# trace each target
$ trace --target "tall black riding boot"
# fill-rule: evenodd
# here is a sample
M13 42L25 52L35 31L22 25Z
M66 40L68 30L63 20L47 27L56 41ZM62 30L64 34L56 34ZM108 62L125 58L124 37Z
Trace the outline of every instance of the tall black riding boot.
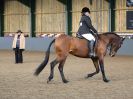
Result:
M94 45L95 41L91 40L89 43L89 48L90 50L89 57L95 57L94 49Z

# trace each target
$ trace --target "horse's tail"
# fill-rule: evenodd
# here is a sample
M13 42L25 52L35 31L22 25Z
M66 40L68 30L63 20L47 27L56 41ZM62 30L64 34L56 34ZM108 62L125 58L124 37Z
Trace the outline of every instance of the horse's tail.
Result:
M46 53L45 59L43 61L36 70L34 74L34 75L38 76L40 73L44 68L47 64L49 60L50 50L51 45L55 42L55 39L53 39L49 45L47 50Z

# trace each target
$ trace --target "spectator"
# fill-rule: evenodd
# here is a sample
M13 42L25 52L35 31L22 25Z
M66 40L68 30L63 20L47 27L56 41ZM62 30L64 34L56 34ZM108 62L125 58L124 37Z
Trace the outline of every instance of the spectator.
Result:
M25 47L25 39L24 35L21 30L18 30L15 35L13 41L12 47L15 52L15 61L16 65L18 63L23 63L23 57L22 52L24 51Z

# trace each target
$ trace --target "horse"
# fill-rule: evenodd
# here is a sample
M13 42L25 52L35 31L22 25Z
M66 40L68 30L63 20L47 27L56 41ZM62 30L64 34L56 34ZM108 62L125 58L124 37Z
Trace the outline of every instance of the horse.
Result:
M40 74L40 73L44 68L47 64L49 60L50 50L51 45L54 43L55 53L56 53L56 57L50 64L51 69L50 74L48 78L47 83L48 83L53 79L54 75L54 69L55 65L59 64L58 68L62 79L62 82L67 83L68 81L65 77L63 70L64 65L67 58L68 54L71 54L78 57L83 58L91 58L92 61L96 70L97 71L87 74L86 78L92 77L93 76L99 73L100 69L102 73L103 82L107 82L111 81L107 79L105 74L104 65L104 57L108 51L109 49L109 55L112 57L114 57L118 50L121 46L122 45L125 38L120 37L120 36L115 33L111 32L105 32L107 33L98 34L98 38L97 43L95 46L95 52L96 56L94 57L89 57L89 53L88 42L86 39L76 38L78 37L69 36L65 34L61 34L61 35L53 39L50 43L47 49L46 53L45 58L42 63L38 66L34 73L36 76Z

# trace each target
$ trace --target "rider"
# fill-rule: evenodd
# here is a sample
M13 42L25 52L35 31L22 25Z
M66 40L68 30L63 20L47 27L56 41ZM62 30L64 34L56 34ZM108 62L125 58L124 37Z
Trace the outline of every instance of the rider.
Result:
M77 35L80 35L89 41L88 47L89 45L90 51L89 56L92 57L94 57L95 56L94 51L93 47L94 49L94 44L96 40L96 39L98 36L98 34L96 33L98 33L96 29L93 27L90 17L90 11L88 7L84 7L81 12L82 16L80 20L80 24L78 25L80 25L78 30Z

